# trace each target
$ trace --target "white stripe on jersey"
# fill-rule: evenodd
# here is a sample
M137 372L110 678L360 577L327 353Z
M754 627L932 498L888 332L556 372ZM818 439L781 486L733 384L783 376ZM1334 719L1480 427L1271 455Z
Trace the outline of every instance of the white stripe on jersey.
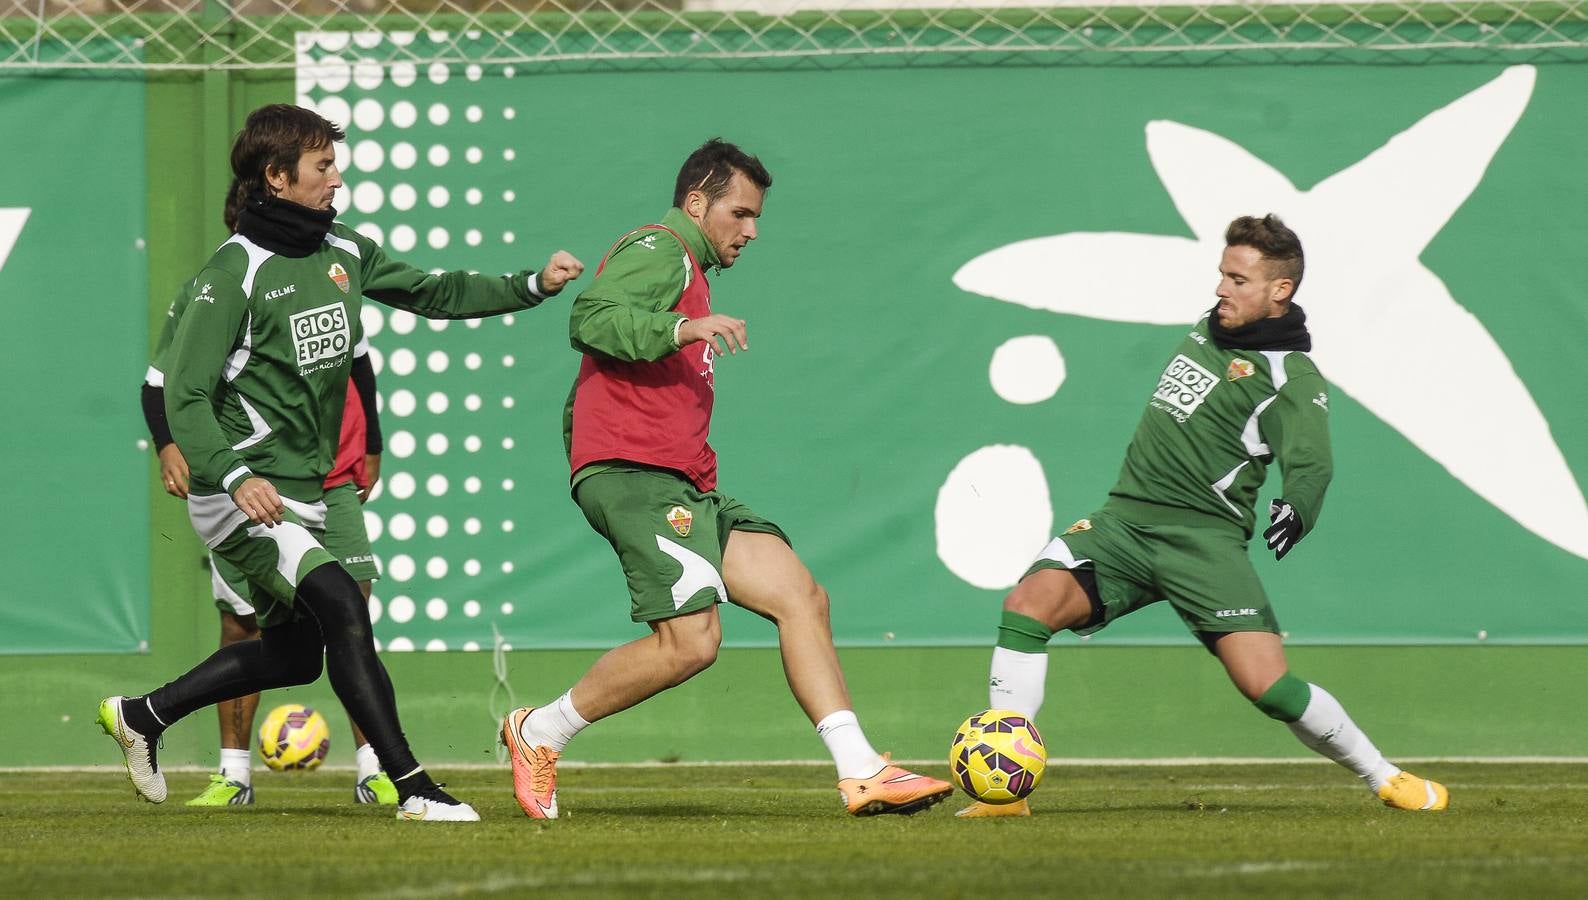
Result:
M352 241L327 232L324 242L335 248L349 253L355 257L361 259L361 254L358 245Z
M240 392L238 399L253 428L252 434L232 447L233 450L241 450L253 446L270 434L272 430L262 417Z
M1268 359L1271 379L1276 393L1288 382L1288 374L1285 367L1285 359L1291 351L1260 351Z
M240 234L234 234L225 244L235 243L244 249L248 256L249 264L241 283L242 290L246 297L251 297L255 279L262 264L275 254L261 247Z
M227 382L234 381L246 365L251 355L252 336L251 327L251 311L245 317L242 346L233 352L227 359L223 372L223 376Z
M1225 493L1233 483L1240 472L1251 460L1244 460L1211 486L1214 492L1219 498L1236 516L1240 520L1244 522L1244 516L1243 511L1229 501ZM1252 421L1255 422L1255 413Z

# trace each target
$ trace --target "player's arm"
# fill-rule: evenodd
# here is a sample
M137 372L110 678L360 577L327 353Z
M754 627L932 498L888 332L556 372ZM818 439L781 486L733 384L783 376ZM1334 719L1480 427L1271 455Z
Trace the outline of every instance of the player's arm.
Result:
M713 340L725 353L747 348L744 321L716 313L694 321L677 312L691 269L676 239L664 234L655 247L638 241L627 244L611 254L596 281L575 300L570 311L570 344L580 352L628 362L658 360L697 340Z
M360 235L355 239L360 248L364 294L378 302L430 318L473 318L529 309L559 292L566 283L583 272L583 264L565 251L556 251L540 271L525 270L515 274L496 277L455 271L435 275L387 255L378 244Z
M140 390L140 405L160 464L162 484L167 493L179 498L187 497L190 472L185 459L171 434L165 408L164 391L166 358L180 318L179 313L188 296L185 292L179 292L169 308L158 339L153 357Z
M232 494L252 474L239 453L232 449L214 413L226 358L239 345L248 311L248 300L234 276L213 267L202 272L199 280L210 287L187 302L166 357L168 364L165 371L165 408L172 436L185 457L195 480L218 486Z
M370 492L378 481L383 443L383 438L378 415L377 384L374 369L368 353L368 339L361 339L355 348L350 374L364 414L365 432L365 463L366 483L359 485L360 501L367 501Z
M1280 557L1315 528L1333 472L1332 451L1328 428L1327 384L1317 373L1307 373L1289 381L1261 417L1260 428L1282 470L1282 497L1271 506L1271 526L1265 536ZM1289 532L1289 541L1283 548L1276 546L1275 528Z
M686 317L672 310L681 300L689 272L682 258L682 250L669 235L657 248L633 241L611 254L594 282L575 299L570 309L570 346L581 352L628 362L658 360L679 349L673 336Z

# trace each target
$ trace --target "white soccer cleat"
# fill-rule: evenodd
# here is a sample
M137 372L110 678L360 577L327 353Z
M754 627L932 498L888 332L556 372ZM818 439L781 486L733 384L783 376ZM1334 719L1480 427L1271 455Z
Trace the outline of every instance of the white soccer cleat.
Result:
M122 750L126 769L138 795L149 802L160 803L167 799L167 787L164 777L157 764L156 747L127 724L121 710L123 697L114 695L103 700L98 709L97 721L106 734L114 738Z
M396 816L399 820L433 822L479 822L480 817L473 807L452 797L438 786L432 789L411 796L398 807Z

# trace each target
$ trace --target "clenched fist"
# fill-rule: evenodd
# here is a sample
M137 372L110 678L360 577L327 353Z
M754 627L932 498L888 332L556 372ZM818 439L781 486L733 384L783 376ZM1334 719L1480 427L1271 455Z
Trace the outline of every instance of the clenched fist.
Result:
M570 281L578 277L584 270L584 264L571 254L563 250L557 250L536 276L542 291L548 295L557 293Z

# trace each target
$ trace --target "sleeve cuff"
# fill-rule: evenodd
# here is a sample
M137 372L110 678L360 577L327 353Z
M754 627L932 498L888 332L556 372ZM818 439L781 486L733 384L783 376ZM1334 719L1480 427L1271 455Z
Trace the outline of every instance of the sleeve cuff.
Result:
M542 290L538 276L538 272L530 272L526 277L526 281L527 289L531 296L538 300L545 300L549 295Z
M230 472L222 479L221 486L228 494L232 494L239 483L253 474L247 466L240 466Z
M688 317L681 317L676 320L671 333L672 342L674 349L681 349L681 345L679 336L682 326L690 320Z
M146 369L145 384L158 388L163 388L165 378L164 373L153 365L151 365Z

